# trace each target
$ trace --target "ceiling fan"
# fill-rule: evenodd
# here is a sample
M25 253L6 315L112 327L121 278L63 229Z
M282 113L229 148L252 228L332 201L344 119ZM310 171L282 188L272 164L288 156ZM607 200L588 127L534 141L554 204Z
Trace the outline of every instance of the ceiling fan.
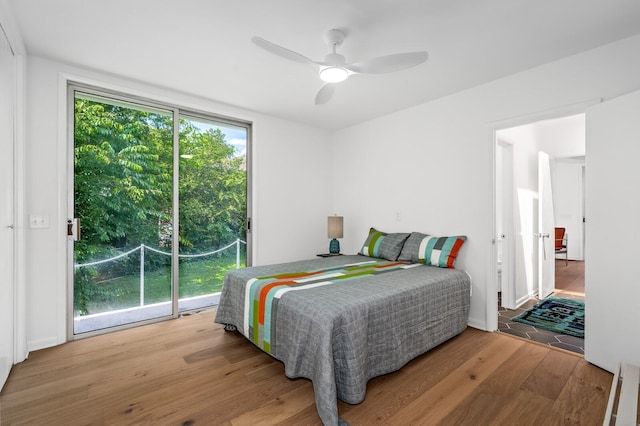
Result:
M258 36L251 37L252 42L258 46L274 54L296 62L312 65L318 72L321 79L325 83L316 95L315 100L316 105L324 104L330 100L334 93L336 83L346 80L350 76L356 74L383 74L407 69L425 62L429 54L425 51L410 52L388 55L352 63L347 63L344 56L336 52L336 48L341 45L345 37L344 32L338 29L330 29L325 36L326 41L333 51L327 54L323 62L314 61L303 55L270 42Z

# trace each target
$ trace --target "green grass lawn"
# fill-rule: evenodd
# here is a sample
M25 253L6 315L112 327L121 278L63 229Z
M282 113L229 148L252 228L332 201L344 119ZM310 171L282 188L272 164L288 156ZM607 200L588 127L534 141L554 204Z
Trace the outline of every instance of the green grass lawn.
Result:
M221 292L224 277L227 271L236 268L236 259L235 254L206 260L185 260L181 259L179 267L179 299ZM132 274L123 276L100 283L91 284L92 297L86 306L89 314L92 314L131 307L140 306L140 275L139 270L134 270ZM171 275L170 266L169 268L144 273L144 301L145 305L171 300ZM240 267L246 266L243 258Z

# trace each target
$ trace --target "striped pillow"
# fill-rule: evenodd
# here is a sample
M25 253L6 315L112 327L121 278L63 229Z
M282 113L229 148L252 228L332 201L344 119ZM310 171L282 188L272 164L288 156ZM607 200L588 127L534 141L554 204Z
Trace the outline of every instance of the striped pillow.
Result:
M428 265L453 269L456 258L461 247L466 240L466 236L439 237L413 232L405 243L398 260L404 261L419 262Z
M405 241L409 237L410 233L386 233L371 227L368 236L363 245L359 253L360 254L366 256L385 259L395 261L400 254Z

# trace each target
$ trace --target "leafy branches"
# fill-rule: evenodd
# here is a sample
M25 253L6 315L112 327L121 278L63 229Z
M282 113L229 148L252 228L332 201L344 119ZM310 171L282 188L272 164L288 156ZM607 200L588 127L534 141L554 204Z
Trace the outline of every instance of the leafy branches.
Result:
M82 239L76 243L75 255L77 264L92 259L108 257L114 252L145 244L152 246L170 246L173 194L173 117L160 111L150 111L78 97L75 101L75 135L74 155L75 177L75 216L82 220ZM180 119L180 153L189 154L190 158L180 158L179 181L180 230L179 235L180 252L200 252L215 249L245 235L244 227L246 212L246 172L243 158L235 156L233 146L226 142L224 133L219 129L203 130L188 119ZM134 260L123 259L111 268L110 274L124 273L135 268ZM97 276L88 273L82 274L84 280L97 281L104 273Z

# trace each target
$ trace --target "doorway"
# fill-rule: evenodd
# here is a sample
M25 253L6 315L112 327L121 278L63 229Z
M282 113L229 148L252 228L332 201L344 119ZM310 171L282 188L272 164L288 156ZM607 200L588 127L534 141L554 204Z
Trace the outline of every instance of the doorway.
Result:
M250 265L247 232L249 201L247 156L250 133L250 123L209 115L89 87L69 85L69 98L71 173L68 228L70 285L69 339L176 317L182 313L212 306L217 303L225 271Z
M530 301L555 291L556 272L552 274L549 287L540 294L539 282L546 274L540 267L545 257L558 274L567 274L564 262L556 262L553 240L553 227L560 226L567 228L570 238L568 258L573 262L580 262L582 289L584 285L584 234L583 230L584 200L585 118L584 113L564 117L539 121L519 126L497 130L495 134L495 214L497 277L498 309L519 309ZM550 152L549 170L551 194L550 200L540 201L544 195L540 190L543 180L539 165L545 163L540 152ZM542 204L552 205L552 217L547 219L546 231L540 231L538 223L542 215L539 209ZM505 177L512 174L512 186L505 184ZM504 276L505 270L510 270L510 278ZM499 329L504 319L498 318ZM506 201L512 195L512 202Z

